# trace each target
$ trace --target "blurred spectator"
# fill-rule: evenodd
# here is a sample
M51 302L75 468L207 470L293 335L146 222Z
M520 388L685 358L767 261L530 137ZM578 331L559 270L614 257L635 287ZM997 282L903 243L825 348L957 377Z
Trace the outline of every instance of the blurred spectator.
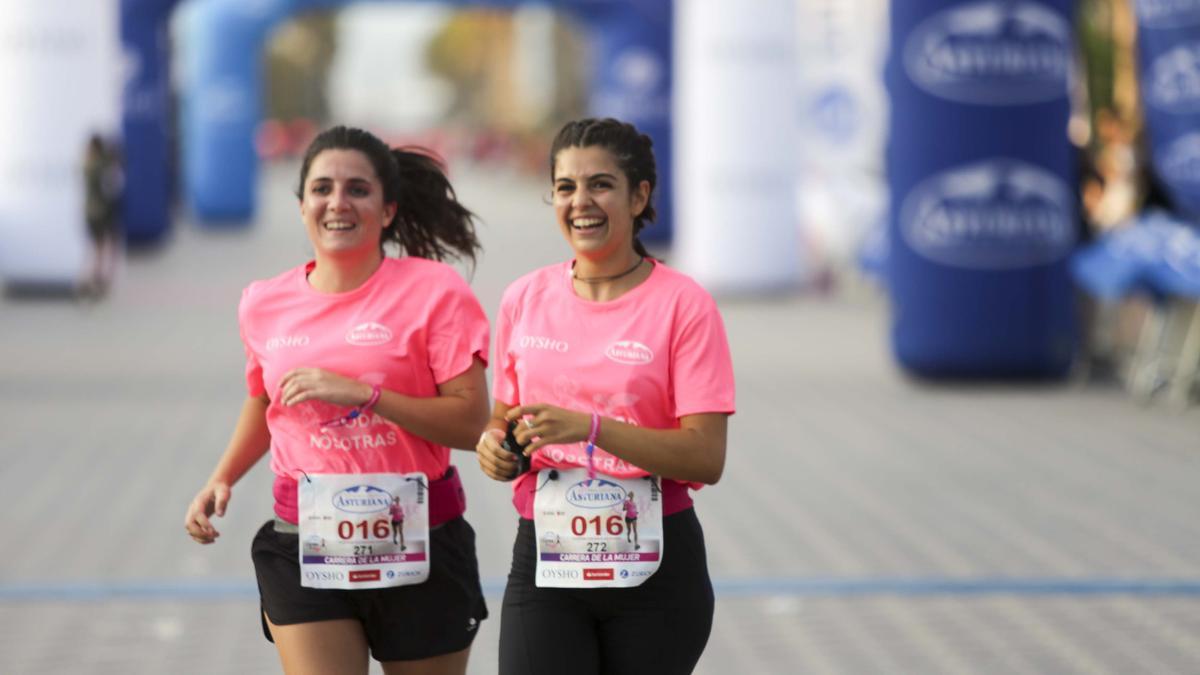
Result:
M1101 108L1095 112L1095 120L1091 170L1085 174L1083 187L1084 205L1089 222L1102 231L1110 229L1130 219L1139 207L1139 164L1135 143L1135 133L1131 123L1118 117L1111 109Z
M92 134L87 143L83 165L85 196L85 218L92 249L91 265L86 276L81 282L80 291L86 298L99 299L107 292L115 273L117 258L117 242L119 234L119 217L124 180L120 153L116 146L107 142L99 134Z

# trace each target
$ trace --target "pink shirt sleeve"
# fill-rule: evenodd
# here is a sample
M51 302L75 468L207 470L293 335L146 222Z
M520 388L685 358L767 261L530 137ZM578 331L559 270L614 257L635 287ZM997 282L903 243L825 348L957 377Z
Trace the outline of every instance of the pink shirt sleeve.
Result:
M430 368L437 383L443 383L466 372L476 356L487 366L488 322L482 307L464 280L451 270L444 287L444 291L431 304L427 338Z
M509 352L509 344L513 327L512 309L515 305L506 292L497 315L495 330L495 342L493 366L493 397L495 401L514 406L520 403L518 384L514 362Z
M715 303L710 296L704 295L682 316L681 327L674 337L672 369L674 375L675 417L681 417L692 414L711 413L733 413L735 409L735 394L732 361L723 322Z
M250 288L248 286L243 292L238 312L239 331L243 344L246 357L245 378L249 397L255 397L262 396L266 390L263 378L262 367L255 353L248 336L247 323L249 319L248 310Z

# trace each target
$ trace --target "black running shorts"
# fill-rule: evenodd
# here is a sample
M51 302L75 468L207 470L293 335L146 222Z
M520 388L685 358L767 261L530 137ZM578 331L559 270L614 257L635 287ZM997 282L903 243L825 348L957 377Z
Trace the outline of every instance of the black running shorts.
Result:
M349 590L308 588L300 586L298 534L275 532L274 521L268 521L253 539L252 554L260 594L261 608L275 625L285 625L339 619L353 619L361 621L373 658L383 661L423 659L460 651L471 645L480 624L488 615L480 584L475 549L475 533L463 517L458 517L432 529L430 533L430 575L425 583L390 588ZM262 627L266 638L272 640L265 620Z

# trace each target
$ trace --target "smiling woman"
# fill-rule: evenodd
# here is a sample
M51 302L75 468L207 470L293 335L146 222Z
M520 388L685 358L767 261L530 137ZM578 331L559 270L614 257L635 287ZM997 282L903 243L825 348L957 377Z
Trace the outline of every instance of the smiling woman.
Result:
M252 546L266 638L276 643L285 672L368 672L368 654L382 662L384 673L463 674L478 622L487 617L477 570L473 531L464 519L465 501L449 448L471 446L487 419L485 368L488 331L486 317L465 281L442 259L453 256L473 259L479 248L470 211L461 205L438 163L418 150L391 149L367 131L337 126L317 136L304 155L298 192L300 216L314 250L314 259L270 279L252 283L244 292L238 315L246 354L247 398L232 438L210 479L189 506L184 526L195 541L211 544L218 536L210 517L224 515L233 484L270 449L277 517L260 528ZM385 256L388 246L398 247L401 258Z
M688 490L718 481L724 468L727 416L734 411L733 373L723 323L711 296L694 281L648 256L637 235L654 216L653 197L657 177L650 139L631 125L614 119L585 119L566 124L551 146L554 217L574 259L531 272L508 286L497 318L493 418L475 446L481 467L492 479L511 481L520 518L501 619L500 671L501 675L560 674L566 662L587 673L690 673L708 641L714 606L701 531ZM514 446L530 457L530 470L519 475Z

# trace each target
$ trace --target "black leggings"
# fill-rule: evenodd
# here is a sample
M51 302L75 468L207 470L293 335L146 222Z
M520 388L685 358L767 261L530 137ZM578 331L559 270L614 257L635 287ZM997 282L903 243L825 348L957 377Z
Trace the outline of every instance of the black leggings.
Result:
M534 583L536 564L535 529L531 520L521 519L513 553L513 563L503 601L499 658L500 675L558 675L567 671L575 675L684 675L692 672L710 636L715 600L708 574L702 528L692 508L664 517L664 556L658 571L640 586L628 588L575 589L537 588Z

